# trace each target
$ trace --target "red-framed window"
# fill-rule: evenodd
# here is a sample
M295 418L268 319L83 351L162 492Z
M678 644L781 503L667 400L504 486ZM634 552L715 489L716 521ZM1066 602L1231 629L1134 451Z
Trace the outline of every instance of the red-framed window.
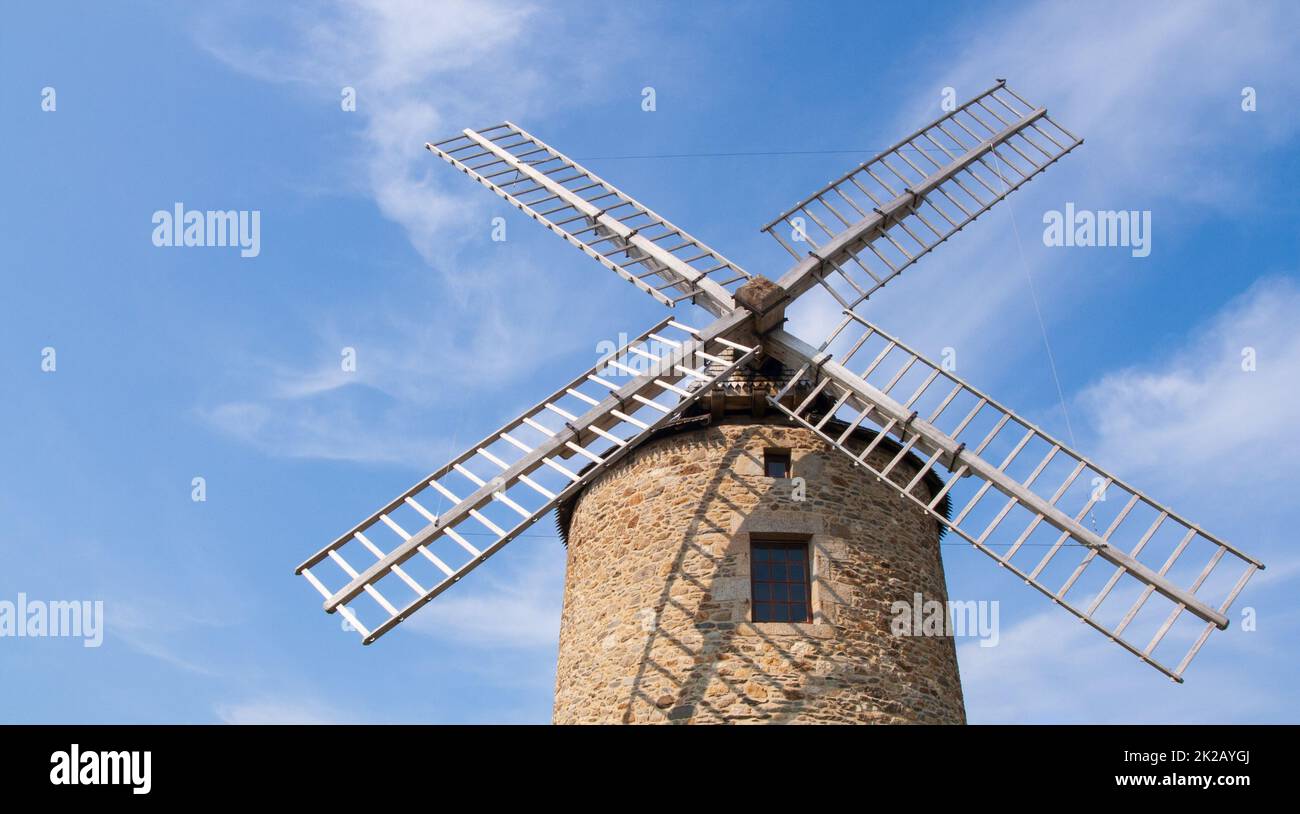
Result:
M752 622L811 622L810 571L809 547L807 541L771 540L751 538L751 584Z

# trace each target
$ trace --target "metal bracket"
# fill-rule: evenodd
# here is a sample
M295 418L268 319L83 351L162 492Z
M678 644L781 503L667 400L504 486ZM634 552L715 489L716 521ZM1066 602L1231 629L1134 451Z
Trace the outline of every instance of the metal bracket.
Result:
M961 454L966 449L966 442L962 441L951 454L948 462L946 465L950 472L955 472L958 460Z
M572 434L570 440L575 443L580 443L581 432L569 421L565 419L564 424Z

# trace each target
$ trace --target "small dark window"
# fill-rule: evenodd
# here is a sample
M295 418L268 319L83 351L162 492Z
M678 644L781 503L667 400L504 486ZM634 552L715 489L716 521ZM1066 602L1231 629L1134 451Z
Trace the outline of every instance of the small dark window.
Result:
M772 449L764 451L764 472L767 477L776 478L786 478L790 477L791 456L789 450Z
M756 539L751 541L751 567L752 621L757 622L810 622L810 604L809 555L807 542L776 541Z

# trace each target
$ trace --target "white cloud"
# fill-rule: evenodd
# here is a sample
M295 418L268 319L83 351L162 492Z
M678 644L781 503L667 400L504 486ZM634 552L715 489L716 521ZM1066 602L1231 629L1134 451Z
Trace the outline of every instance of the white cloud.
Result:
M492 564L501 570L483 568L475 577L440 596L405 623L403 629L448 641L480 647L542 648L553 650L557 645L563 590L565 551L558 539L530 536L515 541L508 552L497 555Z
M1254 4L1226 10L1221 3L1199 2L1107 3L1095 5L1086 13L1063 3L1039 3L990 27L959 59L942 67L905 118L914 123L937 114L940 87L951 84L964 97L984 88L999 76L1032 101L1047 106L1053 117L1087 140L1081 152L1067 160L1094 169L1078 176L1083 194L1160 196L1238 213L1240 200L1222 195L1224 191L1264 185L1267 179L1236 176L1229 162L1248 160L1249 154L1293 137L1300 123L1294 116L1244 114L1240 107L1242 86L1250 85L1275 102L1295 96L1300 79L1291 68L1300 36L1300 12L1291 4ZM1231 142L1236 152L1221 150Z
M216 718L223 723L234 725L260 725L329 724L350 723L352 719L327 705L316 703L308 703L298 699L268 698L257 698L241 702L219 705L215 711Z
M941 60L908 89L912 103L885 132L904 133L940 115L940 89L952 85L964 99L1004 76L1013 88L1086 140L1084 144L873 297L863 314L930 356L946 346L958 348L965 375L987 387L1023 387L1028 374L1050 394L1052 385L1022 262L1035 277L1049 333L1105 329L1104 321L1088 326L1076 317L1088 309L1104 315L1100 300L1122 298L1136 273L1174 275L1161 259L1179 241L1205 239L1200 227L1223 215L1241 217L1268 210L1269 174L1257 171L1273 149L1296 138L1300 119L1283 111L1283 100L1300 96L1300 75L1294 69L1294 55L1300 48L1300 8L1292 4L1254 4L1229 8L1213 2L1092 4L1085 12L1069 4L1044 2L993 20L979 9L964 24L979 30L951 60ZM1092 209L1153 209L1153 255L1135 260L1123 249L1043 249L1041 212L1062 207L1067 200ZM1249 114L1240 111L1241 87L1251 85L1275 107ZM801 314L803 325L827 325L825 311ZM812 340L825 335L808 326L800 334ZM1060 360L1068 387L1069 358Z
M345 407L334 406L322 408L312 404L289 401L242 401L226 403L200 412L201 418L214 428L271 456L408 465L420 469L431 469L434 462L447 454L447 445L441 435L421 433L410 428L419 424L405 412L397 410L364 419Z
M1160 499L1193 507L1194 520L1231 518L1227 529L1214 528L1264 560L1268 569L1255 576L1229 615L1235 621L1245 606L1258 610L1259 631L1214 633L1187 673L1187 684L1172 690L1160 675L1058 608L1043 609L1003 633L997 648L962 645L959 655L969 711L977 721L1186 722L1238 720L1277 721L1297 715L1288 692L1273 677L1289 675L1290 642L1300 629L1293 601L1300 565L1291 548L1288 530L1294 527L1291 466L1300 448L1300 406L1294 398L1295 382L1300 381L1300 341L1293 328L1300 320L1300 286L1287 277L1262 279L1192 331L1186 346L1165 357L1108 374L1083 391L1077 401L1077 424L1090 435L1087 444L1102 464L1134 479ZM1241 349L1255 346L1261 362L1254 373L1241 370Z
M1105 465L1148 481L1155 478L1188 492L1201 489L1210 472L1216 481L1238 481L1249 477L1254 491L1274 491L1270 483L1289 489L1293 462L1300 454L1300 401L1296 397L1296 383L1300 381L1300 285L1288 278L1262 278L1193 333L1190 343L1169 358L1112 372L1083 391L1078 398L1082 422L1092 427L1095 438L1088 445ZM1243 371L1243 352L1249 347L1256 354L1256 370Z
M225 389L239 392L236 397L196 409L196 414L211 427L270 455L377 463L405 463L427 470L447 452L446 443L468 415L476 419L481 403L504 418L552 391L559 381L534 381L532 377L557 358L589 347L592 353L577 364L595 360L597 339L602 333L594 314L569 310L564 296L520 265L504 276L511 289L535 306L510 314L495 306L481 311L479 320L459 317L451 307L437 308L428 320L386 315L348 327L331 320L316 326L318 337L311 362L259 361L254 352L231 346L236 360L229 368L242 378ZM356 369L343 371L341 349L350 348ZM565 369L557 374L565 381L579 371Z
M984 649L975 642L960 645L958 653L967 709L972 723L1190 723L1252 720L1266 722L1292 718L1296 712L1284 705L1287 689L1273 680L1274 671L1260 667L1278 657L1255 649L1255 637L1265 635L1234 630L1214 634L1181 685L1177 685L1058 608L1048 608L1003 631L998 646ZM1286 638L1283 633L1269 638L1278 645ZM1286 627L1294 631L1296 620L1290 619Z
M452 274L472 223L479 223L493 197L450 171L422 147L425 142L453 135L461 129L545 111L551 113L595 92L597 78L631 53L636 44L620 34L635 23L636 12L620 10L617 16L595 9L549 9L529 3L464 0L430 3L417 0L353 0L323 6L292 6L266 14L259 27L267 38L292 44L270 48L250 36L250 20L208 18L198 33L204 47L234 69L265 81L298 83L337 103L342 86L357 89L357 114L365 123L359 151L366 191L386 217L404 226L412 243L451 287L475 286L492 271L478 268L474 275ZM555 36L567 28L580 17L585 46L572 49L570 38Z
M206 601L184 601L171 597L137 595L129 597L110 597L105 600L105 623L110 634L137 652L185 672L211 677L220 677L221 673L211 665L187 656L184 651L192 651L196 632L215 629L231 624L230 618L207 612Z
M207 50L235 70L261 80L303 86L325 104L337 105L342 86L356 88L357 112L346 114L363 123L356 141L338 162L351 171L332 170L336 182L372 199L382 216L401 225L433 274L422 269L358 291L342 312L313 315L317 338L313 362L288 361L256 366L260 376L238 396L198 411L211 425L272 455L429 465L428 450L440 441L410 428L431 423L415 412L422 407L463 407L467 399L512 386L551 357L586 342L602 311L598 303L574 299L558 273L536 267L523 240L485 247L489 211L500 211L497 198L439 162L422 145L464 128L561 108L591 93L603 72L630 53L628 38L603 35L633 24L632 12L580 11L588 45L574 50L557 34L577 11L559 13L527 4L475 1L436 3L366 0L325 6L287 6L204 20L197 35ZM358 359L355 373L340 370L341 348L355 347ZM575 267L590 262L572 254ZM604 274L592 264L581 271Z

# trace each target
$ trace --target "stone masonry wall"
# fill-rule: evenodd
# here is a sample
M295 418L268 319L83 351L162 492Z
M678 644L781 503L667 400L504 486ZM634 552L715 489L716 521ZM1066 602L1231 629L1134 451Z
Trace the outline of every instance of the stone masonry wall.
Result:
M945 637L893 636L891 604L920 592L925 600L947 600L936 522L806 430L776 418L763 423L749 417L675 434L645 445L594 482L577 498L570 529L554 715L555 723L764 722L964 723L965 717L953 640ZM813 622L800 624L750 622L749 534L810 540ZM790 449L793 476L806 479L806 499L792 500L793 480L763 477L762 460L765 448ZM909 480L917 470L905 461L891 477Z

